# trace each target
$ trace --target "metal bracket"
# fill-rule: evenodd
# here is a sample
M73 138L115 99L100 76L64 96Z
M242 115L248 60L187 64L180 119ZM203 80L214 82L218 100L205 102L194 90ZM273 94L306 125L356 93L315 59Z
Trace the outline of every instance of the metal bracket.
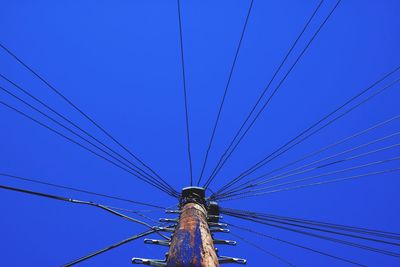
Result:
M191 187L187 187L183 188L179 202L179 207L181 207L187 203L194 202L192 203L197 203L201 205L206 206L205 195L205 189L201 187L193 186L189 186Z
M223 216L219 215L208 215L207 218L208 220L223 219Z
M247 263L247 260L245 259L229 257L223 256L219 256L218 260L220 264L230 263L243 264L243 265Z
M215 239L213 240L214 244L229 245L235 246L238 243L235 241L229 240L225 240Z
M170 243L172 242L164 240L148 239L144 239L144 243L147 244L153 244L165 246L170 246Z
M174 218L160 218L159 221L162 222L172 223L176 223L180 220L178 218L172 219Z
M172 227L168 226L166 227L158 227L158 231L167 232L171 232L172 234L175 230L175 227Z
M179 210L165 210L165 213L170 214L179 214L182 212Z
M166 261L164 260L146 259L144 258L132 258L132 264L140 264L152 266L157 267L165 267L166 265Z
M228 227L228 224L224 223L209 222L208 221L208 225L212 227L213 226L220 227L224 227L222 228L227 227Z
M210 232L216 232L225 233L229 233L230 231L229 229L221 228L210 228Z

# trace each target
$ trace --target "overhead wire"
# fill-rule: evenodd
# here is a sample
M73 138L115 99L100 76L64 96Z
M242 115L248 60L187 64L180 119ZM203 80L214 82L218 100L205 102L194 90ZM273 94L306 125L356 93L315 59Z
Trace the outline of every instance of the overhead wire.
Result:
M237 238L238 238L244 242L257 249L268 255L273 257L273 258L277 259L281 262L287 265L292 266L297 266L281 256L278 255L269 251L255 243L250 241L239 235L234 233L229 233L231 234Z
M205 185L206 189L214 179L218 173L222 168L230 157L251 128L254 124L260 115L265 109L269 103L278 91L283 83L297 64L312 43L338 6L341 1L342 0L338 0L337 2L328 15L320 25L314 34L300 53L294 62L275 88L267 100L261 108L257 113L249 125L244 132L240 137L235 145L233 145L236 139L252 114L268 89L273 80L272 79L264 90L263 93L252 110L249 114L245 121L237 132L234 138L228 147L221 156L219 161ZM296 45L298 40L299 40L317 12L319 8L323 1L321 1L316 10L311 17L293 45L289 51L287 55L288 56ZM282 67L286 60L286 56L283 62L282 60ZM229 149L233 146L232 150L228 153ZM276 74L279 72L280 68L278 68ZM275 79L275 73L273 77Z
M250 17L253 5L254 0L250 0L250 4L247 13L242 30L236 49L235 55L230 69L227 81L225 87L222 99L221 100L218 111L212 130L211 136L208 144L203 162L202 168L201 169L199 178L197 182L197 186L199 186L201 182L207 163L209 154L213 143L217 128L223 108L228 91L233 74L239 54L242 43L247 27L248 22Z
M40 180L29 178L23 177L1 172L0 176L29 182L39 184L45 185L57 188L64 189L77 192L106 198L125 202L132 204L134 204L146 206L163 210L167 209L166 208L161 206L129 199L117 196L107 195L108 194L97 193L92 191L81 189L73 187L61 185Z
M370 246L349 241L328 236L317 234L310 232L293 228L289 226L283 226L278 224L265 221L235 214L230 214L224 213L226 215L253 222L280 229L285 230L292 232L325 240L340 244L357 248L364 250L373 252L392 257L400 258L400 254L395 252Z
M336 164L341 163L362 157L367 156L371 154L398 147L398 144L374 150L359 154L358 155L338 160L328 163L306 169L304 168L314 165L318 163L337 156L343 154L356 150L362 147L365 147L374 143L391 138L395 136L400 135L400 132L398 132L370 142L341 152L301 166L286 172L276 175L264 180L251 184L247 182L239 186L235 189L230 190L230 191L223 194L223 196L230 195L239 191L249 188L259 186L266 183L290 177L296 175L305 173L326 167L329 167ZM255 178L258 179L263 177L266 177L270 172L268 174L264 174Z
M312 183L308 184L291 187L288 187L269 191L250 195L244 196L240 196L231 198L227 198L221 201L228 201L240 199L250 197L265 195L286 191L290 191L292 190L311 187L321 185L334 183L339 182L352 180L370 176L379 175L381 174L392 173L400 171L400 168L392 168L394 169L389 169L381 171L377 171L358 175L355 175L347 177L339 178L317 182Z
M85 142L91 145L105 154L118 162L134 172L145 179L151 180L158 184L173 194L174 191L167 187L163 184L153 177L148 175L147 173L143 173L143 170L134 165L133 164L134 168L118 158L108 152L94 143L83 136L62 123L56 119L53 118L21 98L5 88L0 85L0 89L17 100L30 108L34 110L54 123L71 133Z
M228 147L222 155L217 165L214 169L211 175L207 181L213 176L218 166L221 162L222 158L226 155L227 151L231 148L234 142L239 135L242 130L249 119L254 112L256 108L261 101L275 78L292 52L295 47L302 36L317 13L319 9L324 1L325 0L321 0L308 20L303 28L300 33L295 40L288 51L278 67L262 93L249 113L239 129Z
M126 244L142 237L144 237L151 234L156 232L156 230L149 230L133 236L121 241L113 244L107 247L94 252L88 255L82 257L67 264L61 266L65 267L69 267L85 261L90 259L103 253L109 251L122 245Z
M343 163L367 156L380 152L391 149L400 147L400 143L396 143L396 144L377 149L376 149L342 159L339 159L332 162L327 163L306 169L305 168L316 164L329 158L335 157L340 154L346 153L349 151L353 151L358 147L350 149L336 154L313 162L302 166L290 171L269 178L250 185L244 186L239 189L233 190L217 198L218 199L229 197L234 195L243 194L243 192L249 192L248 188L258 187L265 184L292 177L298 175L310 172L324 168L333 166L337 164ZM336 171L316 176L321 177L342 172L348 170L352 170L373 165L376 163L369 165L362 165L338 171ZM399 132L371 142L367 144L378 141L384 140L387 138L395 136L400 134ZM359 146L360 147L365 147L366 144ZM377 162L376 164L380 164L385 162ZM261 189L252 189L258 191L262 190Z
M151 212L148 210L135 210L123 208L113 206L109 205L106 206L116 211L126 212L128 213L132 213L149 221L152 223L154 223L158 224L158 221L142 213L147 212Z
M259 186L260 185L290 177L305 173L322 168L331 166L335 164L342 163L362 157L386 150L390 150L391 149L400 147L400 143L396 144L377 149L370 151L354 156L349 157L344 159L336 160L336 161L324 164L308 169L302 171L279 177L278 178L267 181L260 182ZM393 158L371 162L365 163L367 164L358 165L351 167L321 174L318 175L318 177L321 177L334 174L340 173L346 171L372 166L378 164L386 163L400 159L400 157L395 157Z
M306 154L298 159L295 160L274 169L263 175L267 176L278 171L286 168L307 159L322 153L332 148L342 144L348 141L365 134L376 129L386 125L400 118L400 114L395 116L391 118L378 123L368 128L351 135L333 143L323 147L315 151ZM252 178L241 185L239 185L232 189L227 192L229 192L232 190L240 189L241 187L256 181L262 177L258 175L256 178ZM225 195L224 191L226 191L227 186L221 188L218 192L212 195Z
M59 196L40 192L28 190L20 188L12 187L10 186L0 185L0 189L6 190L23 193L27 194L46 198L56 200L72 203L96 207L100 209L104 210L112 214L135 223L142 225L152 230L155 230L157 234L164 238L168 240L169 238L162 234L158 232L158 228L150 225L147 223L137 219L133 218L121 213L116 211L108 206L89 201L85 201L69 198Z
M314 179L332 175L345 172L352 171L364 168L387 163L400 160L400 157L394 157L392 158L370 162L363 164L351 167L333 171L315 175L311 176L307 176L307 177L282 183L276 184L269 186L261 188L254 189L246 191L232 195L232 197L239 195L242 196L246 196L250 194L250 195L260 191L267 192L264 190L268 190L287 185L306 181L312 180ZM400 147L400 143L395 146Z
M192 164L191 147L190 136L189 119L188 108L187 93L186 80L185 65L184 56L183 37L182 24L181 11L181 7L180 0L177 0L178 15L179 29L180 51L181 64L182 70L182 77L183 87L184 99L185 115L186 135L187 145L187 149L189 164L189 171L190 185L193 185L193 168Z
M319 250L306 246L302 245L289 241L259 232L249 228L246 228L241 226L233 225L231 222L229 225L237 229L252 233L269 239L283 243L309 251L325 256L341 261L351 264L359 266L367 267L367 265L364 265L360 263L338 256Z
M140 176L128 169L124 167L91 149L88 147L80 143L60 132L52 128L46 124L38 120L18 109L0 100L0 104L30 120L38 124L43 127L75 144L82 148L103 159L112 164L136 177L141 180L152 185L162 191L170 195L175 198L176 196L166 190L153 182Z
M333 123L339 119L345 116L357 108L366 103L386 90L398 83L400 79L397 79L372 94L360 102L351 107L336 117L332 119L310 133L307 132L311 131L314 128L345 107L354 101L399 70L400 66L398 66L366 88L352 97L343 104L337 108L333 111L329 113L296 136L258 162L225 185L221 188L228 188L233 184L254 172L273 160L309 138L320 131ZM307 133L308 134L303 137L302 136ZM295 141L300 138L301 140Z
M100 140L90 133L56 110L37 97L21 86L14 82L4 75L0 73L0 77L16 88L24 94L50 111L71 125L90 138L112 153L128 163L139 170L142 174L150 177L156 180L152 175L148 173L144 170L122 155ZM43 113L45 112L40 111L36 108L32 107L32 105L28 104L23 100L19 97L7 90L7 94L11 95L15 98L29 106L48 118L51 117ZM66 129L83 139L88 140L77 133L68 127L67 127L57 120L51 118L52 121L57 121L56 123ZM166 186L172 191L174 190L170 185L166 183L162 180L159 181ZM98 146L91 142L89 143L96 147ZM7 89L3 88L1 89L4 91Z
M125 146L120 142L104 128L91 117L76 105L59 90L54 86L47 80L37 72L14 53L2 43L0 43L0 48L1 48L31 73L48 87L52 91L61 98L67 103L75 110L85 118L98 129L109 138L116 144L131 156L162 181L170 187L172 188L166 181L142 160L137 156L133 153Z
M270 216L262 219L258 218L255 219L259 220L264 220L264 221L276 223L294 227L299 228L303 228L309 230L331 234L339 235L347 237L369 241L395 246L400 246L400 243L375 238L371 237L366 237L362 235L358 235L354 234L339 232L335 230L329 230L322 228L317 227L315 226L303 225L305 223L301 222L302 224L297 223L299 222L293 222L293 220L289 220L280 218L273 218ZM250 215L245 215L248 216ZM333 229L335 228L330 228Z
M300 223L315 226L334 229L348 232L377 237L383 238L385 239L400 240L400 233L379 230L352 226L334 223L326 222L319 221L306 219L296 218L285 216L271 214L255 212L245 210L241 210L226 208L221 208L221 211L229 213L249 216L253 218L260 219L266 219L270 218Z

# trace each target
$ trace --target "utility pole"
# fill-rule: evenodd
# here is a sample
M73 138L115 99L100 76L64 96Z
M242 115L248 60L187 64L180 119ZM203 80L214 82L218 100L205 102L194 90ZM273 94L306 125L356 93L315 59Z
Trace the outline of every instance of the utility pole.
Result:
M188 266L211 267L217 267L219 265L207 219L207 211L204 200L204 189L191 187L183 190L183 194L181 200L181 209L179 221L172 238L171 244L168 255L167 266L169 267Z
M179 218L163 218L159 221L166 223L173 223L165 227L159 227L159 230L172 233L170 240L163 240L145 239L145 243L161 245L170 247L165 260L158 260L138 258L133 258L131 263L138 264L143 264L158 267L217 267L223 263L234 263L245 264L247 260L229 257L219 256L217 250L213 245L236 245L236 241L215 239L214 234L218 232L223 233L228 233L227 224L218 222L222 218L219 214L219 208L217 203L207 201L204 188L191 186L183 188L179 204L179 210L170 210L165 212L179 215Z

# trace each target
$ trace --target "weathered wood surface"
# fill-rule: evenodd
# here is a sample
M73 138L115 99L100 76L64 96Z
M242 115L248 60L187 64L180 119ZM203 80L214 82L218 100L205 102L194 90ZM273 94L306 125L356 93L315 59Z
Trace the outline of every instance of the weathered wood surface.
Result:
M167 267L217 267L219 266L217 257L207 221L207 212L203 206L195 203L187 203L182 209L179 222L174 233L169 251L169 256L167 262Z

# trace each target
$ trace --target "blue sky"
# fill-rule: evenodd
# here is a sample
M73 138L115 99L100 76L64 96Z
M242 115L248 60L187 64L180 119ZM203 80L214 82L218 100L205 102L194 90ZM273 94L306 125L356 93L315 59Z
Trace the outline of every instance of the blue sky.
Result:
M165 178L178 191L189 183L177 10L176 1L17 1L2 1L0 12L0 41L36 70ZM294 69L211 186L215 190L329 112L397 66L400 62L399 3L393 0L377 1L343 1ZM0 246L3 266L57 266L146 229L91 207L75 205L1 190ZM175 205L174 199L5 108L0 106L0 171L166 206ZM189 112L194 174L197 178L239 38L249 1L182 1L182 16ZM208 174L242 122L319 1L267 1L255 0L206 171ZM399 226L398 199L400 182L396 173L333 184L221 203L221 206L400 232ZM400 90L396 85L328 127L294 149L264 167L264 171L281 165L400 113ZM0 50L0 72L19 84L110 144L109 140L7 54ZM241 225L360 261L369 266L398 266L396 259L362 251L245 222L236 222ZM347 266L340 262L243 232L234 232L272 252L283 256L298 266ZM145 245L139 240L86 262L81 266L129 266L131 257L162 258L166 249ZM24 188L138 210L147 208L28 183L1 177L0 184ZM240 241L237 247L221 249L224 255L248 258L248 266L281 266L285 265ZM400 122L396 122L338 148L338 152L399 130ZM327 0L294 52L299 53L335 2ZM370 156L364 163L394 157L400 152L394 149ZM18 104L1 91L0 99L14 105ZM148 212L155 219L164 215L159 212ZM393 168L397 163L390 163L381 169ZM394 139L375 148L396 143ZM12 89L5 81L1 80L0 85Z

